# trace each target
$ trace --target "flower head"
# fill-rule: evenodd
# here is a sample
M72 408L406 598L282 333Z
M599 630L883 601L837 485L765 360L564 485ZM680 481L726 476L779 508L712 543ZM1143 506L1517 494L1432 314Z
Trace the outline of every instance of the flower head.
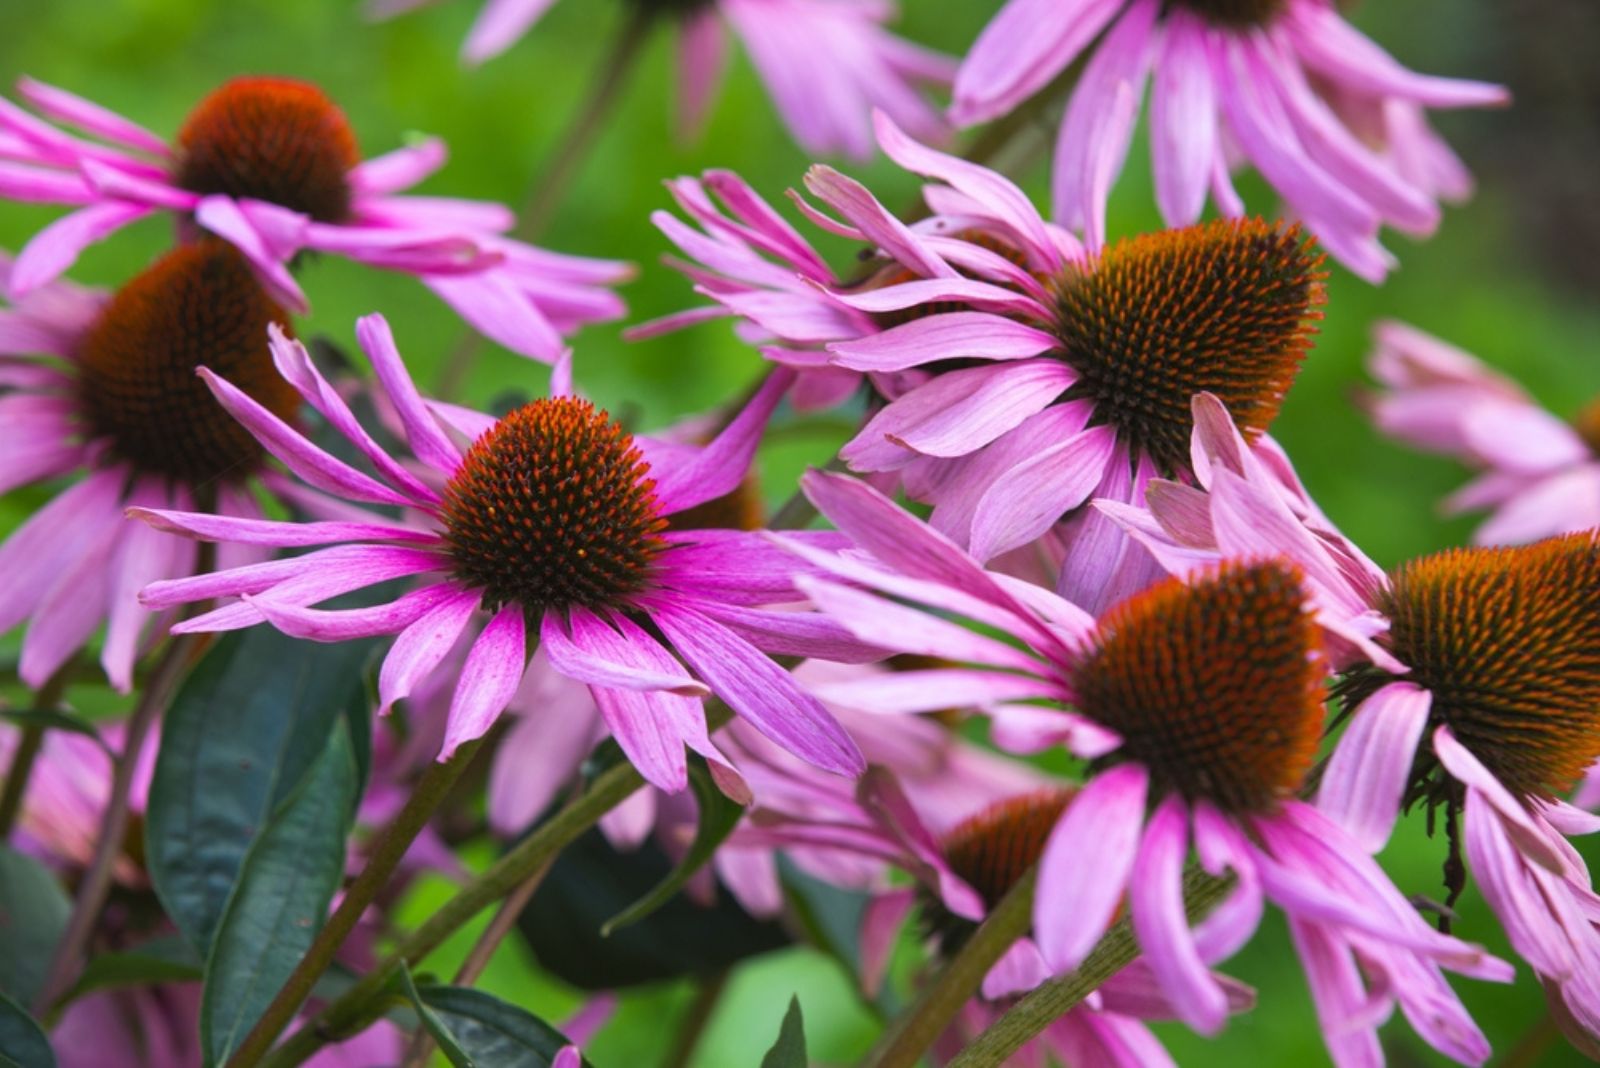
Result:
M1169 226L1187 226L1199 220L1209 195L1224 215L1239 216L1246 210L1229 176L1239 156L1251 163L1337 258L1363 277L1379 281L1393 262L1376 237L1384 224L1418 235L1430 233L1439 220L1438 196L1464 195L1469 185L1457 160L1426 125L1423 108L1489 106L1506 102L1506 91L1494 85L1418 75L1406 69L1346 23L1332 0L1068 0L1054 5L1010 0L980 35L956 76L952 116L963 125L999 118L1050 83L1096 43L1071 94L1056 151L1053 189L1056 218L1091 235L1103 233L1107 198L1126 156L1147 84L1151 95L1150 142L1158 204Z
M678 27L678 118L681 131L696 131L703 123L725 63L727 28L742 42L792 136L808 153L843 153L863 159L873 150L868 118L874 106L892 112L897 120L931 138L945 129L939 114L918 90L922 86L948 86L955 74L956 62L886 31L896 5L878 0L630 0L645 16L674 19ZM462 47L464 60L476 65L509 49L533 27L554 0L487 0ZM381 17L409 9L432 0L369 0L369 10Z
M7 458L0 489L77 476L0 545L0 568L13 577L0 598L0 631L29 620L20 667L23 681L38 688L105 623L101 662L114 686L126 691L151 618L135 599L138 589L149 582L188 576L197 564L194 548L123 521L126 506L190 509L202 500L231 517L258 518L257 487L278 494L285 486L257 441L241 428L194 375L198 366L214 365L239 383L241 393L282 421L295 418L300 398L274 367L266 342L268 327L285 328L290 321L232 245L208 237L173 249L111 295L88 291L59 281L33 291L0 315L0 406L7 414L0 440ZM221 560L231 566L259 557L258 549L235 546Z
M991 572L869 488L839 476L811 474L805 484L817 506L874 559L824 555L802 545L791 548L853 583L971 620L1005 641L929 614L913 627L918 610L833 582L803 576L797 580L819 606L859 633L869 630L973 666L905 678L896 708L913 711L958 692L990 713L997 742L1028 752L1059 744L1092 761L1094 773L1058 819L1041 854L1034 931L1044 961L1058 973L1080 966L1126 901L1133 929L1159 986L1186 1023L1213 1032L1227 1017L1227 995L1205 964L1228 956L1254 934L1265 899L1279 905L1289 920L1332 1052L1341 1064L1376 1057L1375 1006L1399 1006L1430 1045L1464 1061L1482 1061L1487 1044L1442 978L1441 968L1502 981L1510 970L1481 951L1430 929L1355 840L1300 799L1322 724L1321 693L1325 669L1310 594L1294 566L1281 560L1225 563L1184 583L1172 579L1119 606L1099 621L1047 592ZM1237 884L1204 929L1191 929L1183 904L1183 866L1192 846L1211 875L1231 874Z
M455 199L396 195L440 169L447 153L441 141L428 140L364 162L346 116L319 88L305 82L275 77L240 77L223 84L195 106L172 142L69 92L24 78L18 93L49 120L86 131L98 141L81 140L7 101L0 101L0 138L12 163L0 175L0 195L18 201L72 205L79 209L41 230L20 253L9 278L12 295L21 296L56 278L89 245L156 211L176 214L183 233L205 232L232 243L260 275L277 301L297 313L307 310L306 298L291 272L304 252L322 253L416 276L484 335L524 355L552 362L563 349L561 336L584 324L620 317L622 303L606 288L631 274L627 265L553 254L505 236L515 222L511 212L499 205Z
M898 471L909 494L934 503L933 523L985 560L1029 543L1068 517L1061 535L1069 544L1059 588L1070 598L1096 612L1149 581L1148 562L1095 512L1078 508L1092 497L1139 502L1150 479L1161 475L1192 481L1190 401L1197 392L1216 392L1248 441L1261 442L1308 350L1324 298L1322 258L1298 228L1256 220L1221 220L1090 250L1040 218L1020 189L995 172L921 147L880 117L879 136L891 159L936 180L924 193L940 214L916 230L901 225L855 183L839 174L813 170L811 190L915 275L860 291L834 291L835 298L857 311L912 315L870 335L827 345L836 366L861 372L915 374L840 452L857 471Z
M1521 387L1463 351L1399 322L1380 324L1369 369L1386 389L1367 398L1366 407L1379 430L1410 445L1456 457L1481 474L1443 503L1448 512L1490 509L1493 515L1474 534L1474 541L1486 545L1523 542L1600 525L1600 407L1591 402L1570 424L1541 408Z
M708 738L698 698L714 693L768 737L826 770L853 775L862 765L856 746L814 698L802 692L766 653L870 658L878 654L813 614L782 609L797 600L783 556L746 531L665 530L667 517L729 492L742 481L764 426L790 379L776 373L708 447L631 437L606 413L570 393L570 369L558 369L556 396L530 402L499 420L460 408L429 404L417 393L381 316L359 322L358 335L396 412L418 470L399 461L362 428L296 342L276 333L271 350L280 370L302 396L366 458L375 476L332 457L216 373L201 372L220 401L275 455L311 485L354 501L401 507L416 521L360 514L350 522L241 522L195 512L137 508L134 513L160 529L197 538L279 546L329 546L307 555L146 588L142 599L156 608L229 594L243 599L183 623L183 630L224 630L267 621L289 634L326 641L396 633L378 680L381 709L388 710L441 665L458 641L471 642L451 698L440 758L483 734L512 701L527 671L530 636L557 672L587 684L609 730L649 781L670 792L686 785L685 745L726 769L726 761ZM410 590L374 607L343 610L313 607L342 594L404 577ZM742 794L731 771L722 782Z

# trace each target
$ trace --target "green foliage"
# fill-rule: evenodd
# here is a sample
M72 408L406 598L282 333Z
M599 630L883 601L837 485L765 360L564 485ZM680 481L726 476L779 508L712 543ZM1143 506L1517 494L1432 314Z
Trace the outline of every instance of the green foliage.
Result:
M454 1068L549 1068L562 1049L571 1044L558 1030L519 1007L472 988L427 984L417 987L408 969L402 969L403 984L425 1028ZM582 1061L584 1068L592 1068L587 1060Z
M35 859L0 845L0 992L23 1004L30 1004L41 988L57 942L66 925L71 905L57 878Z
M371 650L365 643L317 644L291 639L265 625L223 636L181 688L166 718L146 816L146 853L154 887L172 919L201 954L207 953L248 851L271 816L293 792L326 747L333 722L344 719L353 761L367 750L371 717L361 673Z
M39 1026L20 1005L8 997L0 994L0 1068L55 1068L57 1062L46 1036Z
M97 991L155 983L194 981L203 978L202 964L186 941L179 937L163 937L148 941L132 950L100 954L91 958L79 979L67 997L69 1001Z
M635 924L649 916L679 892L688 881L710 861L715 851L730 835L743 815L742 807L725 796L714 782L704 759L696 755L689 768L690 784L697 803L699 821L694 839L683 858L670 874L643 897L601 926L601 934L607 938L620 929Z
M762 1059L761 1068L807 1068L808 1062L802 1014L798 997L792 997L784 1017L777 1040Z
M224 1063L297 965L326 919L328 907L341 882L345 860L345 840L352 827L359 795L357 766L347 724L335 718L322 753L256 839L243 860L237 882L217 926L206 967L201 1017L202 1042L209 1064Z

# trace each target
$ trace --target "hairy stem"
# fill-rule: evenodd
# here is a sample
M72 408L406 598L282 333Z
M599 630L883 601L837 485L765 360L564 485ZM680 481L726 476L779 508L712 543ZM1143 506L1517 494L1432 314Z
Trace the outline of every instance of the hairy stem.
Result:
M1109 930L1075 973L1045 982L1019 1000L951 1062L950 1068L986 1068L1007 1063L1007 1059L1054 1021L1072 1009L1138 956L1138 944L1126 917ZM1185 904L1192 923L1205 916L1233 886L1232 880L1213 878L1192 869L1186 877Z
M920 995L914 1005L891 1026L868 1061L872 1068L913 1068L970 998L977 993L986 974L1019 937L1023 936L1031 926L1032 903L1037 874L1032 868L1012 888Z
M130 817L131 789L141 752L158 717L162 714L208 635L181 635L171 639L152 672L126 726L122 751L115 759L107 803L96 838L95 852L79 885L71 914L34 1005L35 1015L44 1016L52 1004L68 990L77 975L96 924L110 892L115 861L124 847Z
M286 1028L365 911L385 888L408 848L473 759L481 739L463 745L448 762L432 764L417 783L403 808L380 833L364 867L347 889L343 899L265 1012L228 1063L229 1068L251 1068L267 1054L277 1036Z

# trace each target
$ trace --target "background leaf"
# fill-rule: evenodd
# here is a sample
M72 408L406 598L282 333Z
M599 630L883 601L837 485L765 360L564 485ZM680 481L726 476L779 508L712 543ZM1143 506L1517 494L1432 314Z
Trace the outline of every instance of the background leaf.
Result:
M807 1053L801 1008L797 997L792 997L780 1029L779 1037L762 1059L761 1068L808 1068Z
M206 954L248 849L271 814L297 786L328 741L331 723L342 716L352 728L346 738L357 754L369 751L370 718L362 674L371 650L370 643L319 644L292 639L264 625L222 637L181 688L166 718L146 816L146 858L157 894L173 920L202 956Z
M699 819L694 840L680 863L646 895L605 923L600 934L608 937L620 929L638 922L657 910L684 886L712 857L716 849L731 833L743 815L743 808L728 798L716 786L703 758L696 756L689 769L689 780L696 799Z
M359 796L358 771L346 723L335 721L323 753L253 845L245 859L235 889L218 926L207 965L201 1012L202 1043L211 1064L224 1062L281 987L325 922L329 905L343 878L346 842Z
M677 895L643 921L602 938L601 925L670 875L673 864L654 841L626 853L615 850L600 830L591 830L562 852L519 919L519 927L543 969L584 990L605 990L718 971L738 961L791 944L789 936L778 924L753 918L721 887L711 908Z
M56 1068L56 1060L45 1033L22 1007L4 995L0 995L0 1068Z
M453 1046L472 1068L548 1068L560 1050L571 1043L551 1025L522 1009L483 992L468 988L438 985L424 985L414 990L424 1011L424 1023L430 1018L447 1032ZM450 1058L459 1067L463 1063ZM585 1068L592 1068L585 1059Z
M57 942L67 922L71 904L56 877L39 862L10 848L0 846L0 992L23 1004L30 1004L39 991Z
M153 939L127 951L101 954L91 958L78 981L65 1000L70 1001L99 990L156 983L194 981L201 979L203 974L202 963L185 940L177 936Z

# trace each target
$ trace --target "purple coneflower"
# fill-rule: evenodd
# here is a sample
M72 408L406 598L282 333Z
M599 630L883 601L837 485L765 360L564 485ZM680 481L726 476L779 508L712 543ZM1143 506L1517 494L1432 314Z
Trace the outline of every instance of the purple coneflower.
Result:
M37 689L105 623L101 662L114 687L127 691L150 618L135 597L146 583L192 574L197 559L194 547L124 521L127 506L189 510L199 504L245 521L261 518L256 488L305 503L310 497L268 466L263 448L221 408L194 373L204 364L226 375L259 407L293 420L300 398L274 368L266 331L290 322L236 249L212 237L172 250L111 296L57 280L0 309L0 447L5 457L0 492L35 483L78 477L16 529L0 548L0 572L9 576L0 593L0 632L28 620L20 664L21 679ZM228 546L220 554L221 566L244 564L263 555L255 546ZM0 260L0 292L5 289L7 263Z
M267 621L289 634L324 641L397 633L379 676L380 709L387 710L437 668L470 627L476 631L452 697L440 757L484 733L511 702L527 669L529 637L539 642L553 669L587 684L611 733L647 779L667 791L686 785L685 746L708 757L733 792L744 791L707 735L699 698L712 693L772 739L827 770L856 775L863 767L859 750L829 714L765 654L862 656L863 648L820 616L774 607L797 601L784 555L752 533L730 530L668 530L668 517L731 491L744 476L764 426L790 379L778 372L710 445L703 448L630 436L607 413L570 394L569 366L558 369L559 394L527 404L498 419L457 407L430 405L419 396L380 315L360 320L357 335L402 423L420 474L390 455L358 423L297 343L277 334L271 352L285 379L369 460L377 478L332 457L216 373L200 372L223 405L272 453L310 484L353 501L405 509L421 517L419 524L384 519L292 523L153 509L133 512L160 529L201 539L286 547L328 546L302 556L146 588L142 600L157 609L226 595L244 599L181 624L186 631L224 630ZM311 607L347 592L402 578L413 582L405 594L374 607L334 610Z
M1457 457L1483 473L1444 502L1447 512L1489 509L1494 513L1474 534L1474 541L1484 545L1528 542L1553 535L1600 526L1600 405L1590 404L1570 425L1539 406L1521 387L1465 352L1404 324L1386 321L1377 328L1377 346L1368 366L1386 391L1368 397L1367 408L1380 431L1415 446Z
M1240 216L1246 211L1229 175L1238 159L1249 160L1334 255L1363 278L1379 281L1394 262L1376 238L1384 223L1412 234L1430 234L1440 218L1437 197L1464 194L1470 186L1458 161L1427 125L1421 109L1502 105L1509 97L1498 85L1419 75L1406 69L1346 22L1331 0L1010 0L978 38L956 77L952 117L963 126L1003 116L1062 73L1097 40L1067 106L1056 151L1053 184L1055 216L1066 225L1101 231L1109 192L1126 158L1147 81L1153 81L1150 140L1158 205L1169 226L1184 226L1199 221L1209 193L1223 215Z
M1092 253L1040 217L1020 188L992 171L917 145L880 115L879 142L896 163L937 180L925 193L946 224L944 234L909 229L893 218L858 184L830 170L814 168L808 186L849 220L858 236L876 242L903 269L834 297L856 310L879 316L880 333L827 345L836 365L861 372L917 374L840 452L856 471L898 471L909 495L934 503L933 524L985 560L1033 541L1068 515L1060 590L1066 597L1095 612L1150 579L1149 560L1098 513L1078 507L1092 497L1138 502L1154 477L1191 478L1189 404L1196 392L1217 393L1247 439L1262 440L1309 348L1324 297L1321 257L1297 228L1255 220L1223 221L1136 237Z
M631 0L652 15L674 17L678 23L678 123L681 131L694 131L701 127L725 65L727 43L724 23L740 39L792 136L806 152L866 158L873 151L869 114L879 107L925 137L937 137L947 129L940 115L919 90L919 85L947 87L955 76L956 61L894 35L883 27L895 14L894 0ZM474 65L501 54L530 30L555 0L487 0L463 46L463 58ZM419 7L436 0L369 0L369 10L380 17Z
M999 743L1034 751L1059 744L1095 762L1095 772L1057 821L1042 854L1034 920L1038 948L1053 971L1070 971L1083 962L1126 901L1135 935L1160 987L1186 1022L1205 1033L1218 1030L1227 1016L1227 994L1206 966L1183 905L1183 869L1191 844L1211 876L1231 873L1237 884L1219 908L1225 942L1241 946L1257 928L1264 899L1283 909L1307 975L1330 1050L1340 1065L1381 1060L1375 1024L1396 1004L1430 1045L1469 1064L1485 1059L1488 1045L1443 978L1441 967L1484 979L1509 980L1509 966L1430 928L1355 840L1297 795L1305 786L1323 726L1324 664L1310 598L1295 567L1275 560L1226 564L1186 584L1170 579L1121 604L1098 622L1047 591L993 573L869 487L847 478L812 473L804 485L823 513L876 560L790 548L853 583L966 618L1011 641L965 629L950 620L856 589L806 576L797 580L819 606L852 629L890 637L902 649L978 666L909 674L876 695L881 706L910 712L963 699L987 706Z
M199 103L171 143L119 115L58 88L24 78L17 91L44 116L99 138L88 142L0 99L0 162L0 187L0 196L25 202L73 205L78 209L43 229L19 254L11 276L13 295L20 296L62 274L85 247L148 215L173 212L186 232L195 226L232 242L248 259L283 304L300 313L308 304L289 267L302 252L325 253L416 276L482 334L522 355L552 362L564 348L560 338L583 324L619 318L624 306L606 287L632 275L629 265L552 253L503 236L515 224L513 213L500 204L447 198L396 195L437 171L447 156L443 142L430 139L363 162L346 116L318 87L288 78L246 77L230 80Z

